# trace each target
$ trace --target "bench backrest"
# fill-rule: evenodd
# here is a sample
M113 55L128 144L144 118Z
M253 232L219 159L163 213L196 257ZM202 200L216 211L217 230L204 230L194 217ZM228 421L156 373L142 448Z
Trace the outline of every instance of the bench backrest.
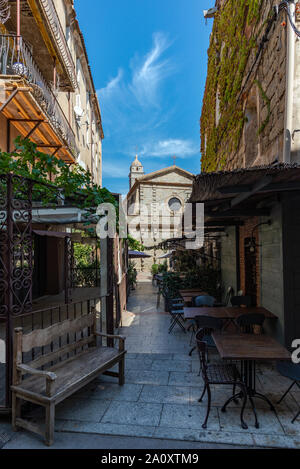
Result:
M55 324L47 328L43 329L35 330L24 335L22 328L15 329L14 340L14 363L20 364L23 360L23 355L28 353L35 349L39 349L52 348L48 354L37 354L37 358L26 364L34 368L39 368L50 363L64 358L68 359L70 354L75 352L96 342L95 336L97 319L97 315L94 310L93 312L84 316L74 319L69 319Z

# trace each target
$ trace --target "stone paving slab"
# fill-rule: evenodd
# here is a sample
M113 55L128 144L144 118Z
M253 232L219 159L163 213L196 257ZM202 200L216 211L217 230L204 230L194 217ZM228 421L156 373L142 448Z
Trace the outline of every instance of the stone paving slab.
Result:
M183 428L190 429L196 429L200 430L205 418L206 414L206 409L200 406L196 407L188 405L173 405L167 404L164 405L160 423L160 426L165 427ZM212 430L220 430L219 418L218 417L218 412L216 408L212 408L210 417L209 428Z
M92 387L84 393L80 394L79 398L80 397L93 399L102 401L103 400L111 400L125 402L137 402L140 396L143 386L134 384L126 384L122 387L115 383L105 382L101 382L95 382Z
M144 385L138 402L158 403L167 404L190 404L190 387L162 386Z
M170 372L169 385L183 385L194 386L201 390L203 389L203 382L202 377L200 377L196 374L191 373L175 372Z
M192 363L189 361L178 360L174 359L170 360L162 360L158 359L157 361L156 359L152 361L151 369L154 371L162 371L162 370L170 372L176 372L177 370L181 370L181 372L191 372L192 368Z
M75 399L71 398L66 400L60 404L56 408L56 418L66 420L76 420L84 422L99 422L103 416L105 412L109 407L112 401L108 400L104 400L82 399Z
M125 424L107 423L83 423L79 421L63 421L63 432L85 433L103 435L127 436L142 437L146 437L150 438L154 436L156 426L150 426Z
M139 403L123 402L119 402L113 401L101 421L101 423L118 424L122 425L155 426L159 425L162 409L163 408L162 404L156 404L140 402Z
M167 385L169 380L169 372L161 371L139 371L137 374L136 370L128 370L126 373L126 383L145 384Z

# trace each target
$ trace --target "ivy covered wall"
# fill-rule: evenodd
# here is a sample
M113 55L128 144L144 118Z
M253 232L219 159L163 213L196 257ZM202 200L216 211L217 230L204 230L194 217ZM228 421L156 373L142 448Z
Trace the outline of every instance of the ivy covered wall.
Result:
M208 53L208 68L201 120L201 137L202 171L207 172L270 163L282 153L284 121L286 36L285 14L281 14L271 27L268 38L256 66L252 70L260 44L273 13L273 5L279 2L259 0L229 0L217 2L219 9L215 17Z

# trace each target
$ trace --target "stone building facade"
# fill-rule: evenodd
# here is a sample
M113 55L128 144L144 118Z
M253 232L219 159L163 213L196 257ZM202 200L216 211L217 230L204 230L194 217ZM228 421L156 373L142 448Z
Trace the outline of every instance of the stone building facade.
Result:
M174 165L148 174L144 174L144 169L137 156L131 167L129 176L130 188L127 198L127 208L129 227L129 232L132 236L143 244L147 248L152 247L154 248L146 251L150 258L135 261L138 271L149 272L153 264L161 264L166 260L161 257L169 252L156 248L160 243L172 238L181 237L181 222L186 203L189 199L191 194L193 179L193 174Z
M77 20L73 0L22 0L18 2L10 2L10 14L0 26L0 147L2 151L13 151L14 141L18 135L27 136L38 145L39 150L56 156L71 164L79 164L91 171L94 181L102 185L102 145L103 133L100 110L83 37ZM18 15L18 3L21 9Z

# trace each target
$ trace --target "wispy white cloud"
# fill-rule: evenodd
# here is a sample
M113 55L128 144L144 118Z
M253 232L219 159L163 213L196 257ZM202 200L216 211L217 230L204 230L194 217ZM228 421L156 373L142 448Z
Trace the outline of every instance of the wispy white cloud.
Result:
M153 36L153 46L149 53L140 61L133 61L133 74L132 81L130 88L132 92L141 106L158 106L159 98L158 94L161 83L167 76L171 74L174 69L174 64L168 59L162 59L163 54L169 49L171 43L165 34L157 32Z
M160 90L164 80L167 77L175 70L175 66L170 59L163 59L162 57L172 43L168 40L166 33L153 33L153 42L151 50L141 58L136 55L131 61L130 65L132 74L127 83L124 75L124 71L120 68L116 76L109 81L106 86L98 91L99 97L104 113L107 107L111 111L113 106L117 103L136 112L143 112L145 107L158 107L160 103Z
M185 158L199 153L199 148L195 143L190 140L176 139L168 139L155 142L150 142L144 145L141 154L147 157L159 157L163 158L169 156L175 155L180 158Z
M110 97L118 88L121 81L123 77L123 70L119 68L117 76L111 79L106 86L106 87L99 90L99 95L100 95L102 99L106 99Z

